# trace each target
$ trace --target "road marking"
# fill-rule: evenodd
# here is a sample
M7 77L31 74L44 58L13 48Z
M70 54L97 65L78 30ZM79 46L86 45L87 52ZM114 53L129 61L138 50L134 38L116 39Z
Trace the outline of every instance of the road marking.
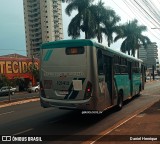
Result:
M9 111L11 112L1 113L0 116L3 115L9 114L15 112L13 111Z
M27 132L33 130L33 128L31 128L17 133L12 135L16 136L14 135L19 135Z
M103 131L99 134L97 134L102 136L99 137L94 137L89 140L86 140L88 141L81 143L84 144L89 144L87 143L92 144L93 144L103 137L111 132L125 123L135 117L139 114L145 110L150 107L160 99L158 99L153 102L147 105L147 106L137 110L138 111L134 112L134 115L130 115L127 117L121 120L111 127L106 130ZM93 140L94 139L96 140Z

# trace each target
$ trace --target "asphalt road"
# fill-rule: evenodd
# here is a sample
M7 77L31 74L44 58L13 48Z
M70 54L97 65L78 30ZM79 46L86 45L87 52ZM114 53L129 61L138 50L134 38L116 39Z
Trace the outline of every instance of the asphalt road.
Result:
M160 98L160 82L158 81L156 82L151 82L146 84L146 87L141 96L137 97L130 101L125 102L124 108L120 111L116 111L114 108L105 112L101 115L85 115L75 111L65 110L53 109L55 108L44 109L40 107L39 101L16 105L3 108L0 108L0 135L13 135L17 136L22 135L32 135L34 136L39 135L43 136L44 135L51 135L54 139L56 144L61 143L64 139L65 143L79 143L87 140L94 136L98 135L105 130L111 128L115 124L121 121L127 117L131 117L135 112L146 107L152 103L158 101ZM51 141L45 143L52 143ZM72 136L76 134L78 136Z

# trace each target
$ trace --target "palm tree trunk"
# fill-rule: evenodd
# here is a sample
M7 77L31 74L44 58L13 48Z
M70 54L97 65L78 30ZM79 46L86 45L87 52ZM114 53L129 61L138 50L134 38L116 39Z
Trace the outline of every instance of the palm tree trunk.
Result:
M90 38L88 36L88 34L85 30L85 39L86 39Z
M99 44L101 40L100 41L99 33L97 37Z

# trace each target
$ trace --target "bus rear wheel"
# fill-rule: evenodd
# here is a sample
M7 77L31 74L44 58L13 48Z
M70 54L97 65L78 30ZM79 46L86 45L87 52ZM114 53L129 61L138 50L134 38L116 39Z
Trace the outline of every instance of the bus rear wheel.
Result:
M118 99L117 106L117 110L121 110L123 106L123 92L121 90L118 94Z

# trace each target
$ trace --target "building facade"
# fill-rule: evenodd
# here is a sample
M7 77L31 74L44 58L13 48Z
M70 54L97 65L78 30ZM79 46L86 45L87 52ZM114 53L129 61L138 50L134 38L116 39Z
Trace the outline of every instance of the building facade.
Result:
M154 41L154 43L152 43L146 46L148 47L144 48L144 47L142 44L139 50L139 58L143 60L143 61L147 67L148 68L152 68L154 66L156 69L156 60L158 57L158 52L157 45Z
M16 79L18 79L22 81L22 84L26 89L28 85L30 83L32 83L32 85L36 85L37 81L38 81L33 74L31 69L33 65L35 66L38 71L39 69L39 59L35 58L34 59L24 56L17 54L8 54L10 55L6 55L0 56L0 78L2 74L3 75L7 77L10 81L12 81Z
M159 70L160 72L160 64L159 59L156 59L156 70Z
M58 40L63 39L63 32L62 17L62 13L61 0L23 0L24 12L25 31L26 41L26 48L27 56L30 57L34 56L35 57L39 57L39 55L40 45L45 42L54 41Z

